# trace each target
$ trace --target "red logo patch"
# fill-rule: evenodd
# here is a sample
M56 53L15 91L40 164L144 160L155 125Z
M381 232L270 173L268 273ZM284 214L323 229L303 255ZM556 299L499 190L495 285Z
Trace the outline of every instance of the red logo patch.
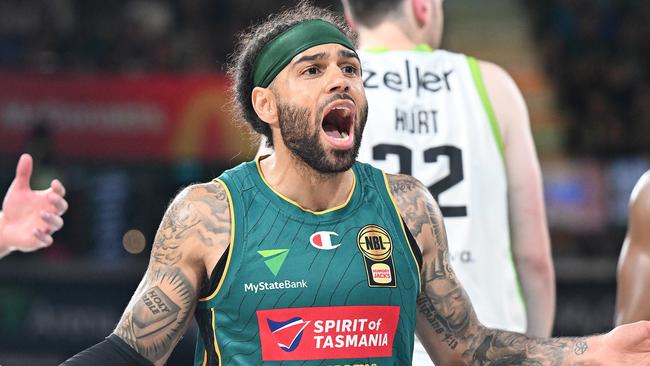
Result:
M339 306L337 307L319 307L258 310L257 314L263 361L306 360L315 360L351 358L391 357L394 337L398 324L400 310L398 306Z
M325 250L330 250L335 249L342 244L332 244L332 236L338 237L337 233L329 231L321 231L315 233L311 235L310 240L311 245L318 249Z

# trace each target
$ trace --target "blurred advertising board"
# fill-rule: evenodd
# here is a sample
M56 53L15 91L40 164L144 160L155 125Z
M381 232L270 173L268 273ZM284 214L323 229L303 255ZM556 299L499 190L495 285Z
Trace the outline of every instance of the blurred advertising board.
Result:
M68 157L140 160L203 159L242 160L249 156L253 147L242 128L234 125L226 107L228 100L226 76L219 74L145 74L141 75L115 74L20 74L0 73L0 153L16 153L23 151L35 128L50 130L56 153Z
M631 156L597 160L593 159L560 159L546 160L541 163L544 183L544 189L548 220L551 229L560 229L577 234L593 234L601 232L611 225L622 227L627 226L628 207L630 195L636 182L650 167L650 158L643 156Z
M628 216L628 209L630 196L636 183L643 174L650 169L650 159L642 156L635 156L633 157L621 158L613 159L610 164L606 176L609 188L608 201L609 209L609 219L613 224L627 226Z
M599 232L607 224L606 186L603 168L598 162L591 160L566 160L562 159L545 161L542 165L545 198L548 220L550 228L563 229L571 232L585 234Z

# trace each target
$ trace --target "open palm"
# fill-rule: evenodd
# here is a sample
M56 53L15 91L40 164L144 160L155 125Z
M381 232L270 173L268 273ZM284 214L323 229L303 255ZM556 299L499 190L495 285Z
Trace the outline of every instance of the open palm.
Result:
M622 325L614 329L605 335L610 352L614 356L608 364L617 365L641 365L646 366L650 365L650 321L640 321L635 323L627 324Z
M49 188L44 190L34 191L30 188L30 180L33 164L31 156L23 153L18 163L16 171L16 176L5 196L2 207L2 224L0 234L0 241L13 250L32 251L50 245L53 240L51 234L60 229L63 225L62 215L67 209L68 205L64 198L65 194L65 188L57 179L53 180Z

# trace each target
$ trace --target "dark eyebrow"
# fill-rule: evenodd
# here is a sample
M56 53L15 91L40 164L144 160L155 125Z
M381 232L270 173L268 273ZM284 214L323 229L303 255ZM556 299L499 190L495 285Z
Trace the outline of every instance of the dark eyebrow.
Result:
M339 51L339 57L348 58L354 58L356 59L360 62L359 58L356 52L353 51L349 49L342 49L340 50Z
M302 63L308 62L312 62L317 60L321 60L327 57L327 53L323 52L322 53L318 53L313 55L306 55L301 57L292 64L295 65Z

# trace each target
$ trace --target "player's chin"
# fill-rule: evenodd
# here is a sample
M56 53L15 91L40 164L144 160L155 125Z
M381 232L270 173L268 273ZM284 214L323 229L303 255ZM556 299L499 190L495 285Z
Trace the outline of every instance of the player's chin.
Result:
M327 169L329 173L340 173L349 170L354 164L356 160L358 154L358 150L353 146L347 149L333 148L325 149L326 153L326 157L328 169Z

